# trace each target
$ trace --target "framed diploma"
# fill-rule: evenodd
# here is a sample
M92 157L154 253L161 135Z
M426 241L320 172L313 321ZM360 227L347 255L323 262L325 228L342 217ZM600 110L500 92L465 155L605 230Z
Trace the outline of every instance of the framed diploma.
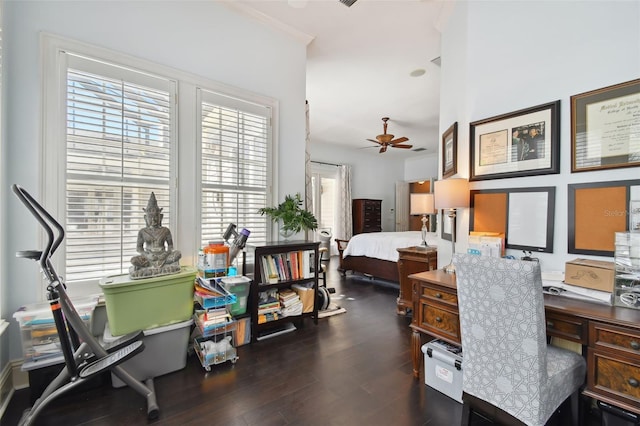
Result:
M443 179L451 176L457 173L457 122L455 122L442 134L442 165Z
M553 102L477 121L470 123L470 181L517 177L559 173L560 100Z
M571 96L571 136L572 172L576 172L625 167L634 167L640 165L640 79Z

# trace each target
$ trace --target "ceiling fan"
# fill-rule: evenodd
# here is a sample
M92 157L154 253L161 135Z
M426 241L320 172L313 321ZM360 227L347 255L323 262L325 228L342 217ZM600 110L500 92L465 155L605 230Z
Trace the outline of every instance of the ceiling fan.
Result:
M402 137L395 139L393 134L387 134L387 122L389 119L389 117L382 117L383 124L383 134L375 136L377 140L369 139L366 140L382 145L378 153L384 153L389 146L393 148L401 148L408 149L412 148L412 145L401 143L408 141L409 139L405 137Z

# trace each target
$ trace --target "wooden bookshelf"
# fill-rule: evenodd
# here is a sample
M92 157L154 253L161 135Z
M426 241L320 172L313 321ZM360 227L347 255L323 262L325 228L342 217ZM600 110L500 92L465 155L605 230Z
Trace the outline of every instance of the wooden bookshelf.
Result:
M292 323L298 328L302 327L305 318L312 318L316 325L318 318L317 293L318 289L319 265L319 248L320 242L306 241L279 241L277 242L270 242L254 247L254 272L247 309L251 316L251 339L253 343L265 334L284 327ZM282 290L291 288L295 284L310 286L313 294L312 309L299 315L293 316L284 316L265 322L259 323L259 293L271 290Z

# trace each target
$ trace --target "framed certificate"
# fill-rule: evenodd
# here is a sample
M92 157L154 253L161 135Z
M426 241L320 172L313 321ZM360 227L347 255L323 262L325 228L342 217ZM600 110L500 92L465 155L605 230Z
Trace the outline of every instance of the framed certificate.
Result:
M559 174L559 140L560 100L557 101L470 123L470 181L549 174Z
M626 167L640 166L640 79L579 94L571 97L571 150L572 156L571 171L575 172Z

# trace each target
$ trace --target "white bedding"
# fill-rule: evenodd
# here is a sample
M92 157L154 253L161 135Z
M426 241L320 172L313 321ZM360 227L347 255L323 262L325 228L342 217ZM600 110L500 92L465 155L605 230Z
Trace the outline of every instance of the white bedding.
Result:
M378 232L357 234L350 239L346 248L343 253L343 257L350 256L364 256L397 262L399 258L399 254L396 249L420 245L422 241L421 231L407 231L403 232ZM436 233L427 233L426 240L428 245L433 246L437 246L437 238Z

